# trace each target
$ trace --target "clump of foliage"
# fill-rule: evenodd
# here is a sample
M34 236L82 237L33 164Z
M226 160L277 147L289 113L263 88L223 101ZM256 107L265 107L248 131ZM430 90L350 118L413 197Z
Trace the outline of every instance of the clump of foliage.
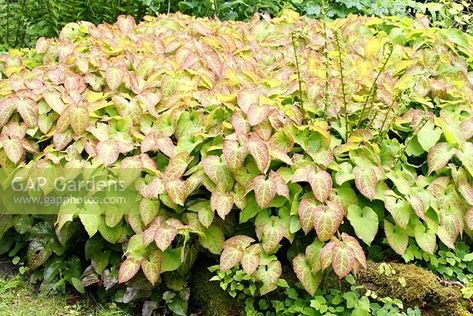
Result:
M353 17L329 22L310 20L288 10L281 18L272 19L266 15L256 15L247 23L197 19L179 14L146 19L137 25L132 17L120 16L115 24L72 23L66 26L57 39L39 39L35 49L14 50L0 57L0 121L1 133L0 166L23 172L26 167L59 167L89 170L140 169L128 184L137 188L141 196L138 212L111 209L91 210L88 204L78 204L61 210L57 216L37 215L0 215L1 253L22 257L35 278L71 284L78 289L93 287L101 298L127 303L146 301L144 313L160 308L180 315L187 314L188 277L200 252L214 258L222 272L237 267L258 284L258 293L263 296L277 290L284 266L290 265L307 293L316 294L325 274L334 272L340 279L367 268L366 249L373 244L392 250L392 256L404 256L410 241L430 255L442 244L452 249L460 238L470 247L473 227L473 118L472 37L459 31L430 28L422 19ZM66 266L56 267L59 258L71 268L66 278ZM77 282L76 266L82 269L81 283Z
M199 17L215 17L221 20L248 20L256 13L266 13L272 16L279 16L283 9L290 9L296 11L300 14L313 18L343 18L350 14L377 16L414 16L418 14L425 14L431 21L434 26L447 27L456 27L471 33L472 5L466 1L455 0L425 1L401 0L396 1L388 0L302 0L294 1L272 0L125 0L116 0L112 1L104 0L91 1L87 0L47 0L43 1L29 0L0 0L0 50L6 50L12 47L33 47L38 37L51 37L59 35L60 30L68 23L85 20L96 24L114 22L120 14L132 15L135 19L140 20L146 15L153 15L157 13L165 13L178 12Z

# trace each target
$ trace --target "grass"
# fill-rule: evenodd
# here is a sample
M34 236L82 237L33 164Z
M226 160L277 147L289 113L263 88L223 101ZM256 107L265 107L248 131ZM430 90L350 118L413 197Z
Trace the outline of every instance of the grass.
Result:
M58 295L48 295L36 294L32 285L27 282L23 276L18 275L10 277L0 276L0 315L19 316L28 316L32 315L39 316L115 316L128 316L128 314L118 308L114 303L107 306L96 306L87 298L72 305L68 304L67 297Z

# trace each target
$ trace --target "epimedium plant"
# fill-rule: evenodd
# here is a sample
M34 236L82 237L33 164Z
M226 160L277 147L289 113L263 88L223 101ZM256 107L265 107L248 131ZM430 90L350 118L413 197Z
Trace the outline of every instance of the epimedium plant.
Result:
M473 177L472 56L473 38L457 30L430 29L423 19L353 17L328 22L309 20L287 10L279 19L257 14L247 23L196 19L180 14L145 18L139 25L131 17L121 16L115 24L71 23L64 28L58 39L39 39L34 50L14 50L0 57L0 117L1 137L0 164L4 169L51 168L57 167L90 170L136 169L140 171L125 180L139 192L137 212L97 207L81 203L61 209L57 216L1 214L0 236L22 235L28 266L33 272L84 245L82 264L85 268L81 286L97 285L113 292L117 301L130 302L166 293L166 301L182 314L188 275L200 252L218 257L219 269L224 272L236 267L262 286L257 290L262 296L276 290L285 264L289 262L305 290L312 296L317 292L325 270L333 270L341 279L366 267L365 248L375 241L382 242L400 256L405 255L409 242L432 255L441 244L452 249L460 238L470 245L473 226ZM66 280L78 288L75 275ZM16 245L13 239L5 248Z

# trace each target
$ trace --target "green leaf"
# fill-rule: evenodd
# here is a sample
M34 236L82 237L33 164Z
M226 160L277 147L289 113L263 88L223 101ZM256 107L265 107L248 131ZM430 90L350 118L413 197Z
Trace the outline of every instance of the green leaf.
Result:
M386 237L389 244L394 251L401 256L404 255L408 245L408 241L409 237L406 230L400 227L392 225L389 221L385 220L384 223L384 228Z
M314 295L322 279L322 274L318 273L314 275L312 273L311 268L306 258L303 254L298 254L293 260L293 267L297 277L302 284L304 288L310 295Z
M209 228L205 230L204 234L199 238L201 245L212 253L219 255L222 250L222 246L225 239L223 230L220 226L216 224L212 224Z
M364 242L368 245L371 245L371 243L374 239L377 233L378 229L379 221L378 217L376 213L372 208L368 207L364 207L363 209L357 205L352 204L348 208L347 217L353 227L355 231L356 236L360 238Z
M445 167L452 157L454 153L453 149L449 144L445 143L438 143L430 149L427 158L427 162L429 170L429 174L442 168Z
M442 130L438 128L435 128L434 124L430 121L428 121L423 127L423 128L418 131L417 136L418 141L420 145L425 151L429 151L439 140L442 134Z

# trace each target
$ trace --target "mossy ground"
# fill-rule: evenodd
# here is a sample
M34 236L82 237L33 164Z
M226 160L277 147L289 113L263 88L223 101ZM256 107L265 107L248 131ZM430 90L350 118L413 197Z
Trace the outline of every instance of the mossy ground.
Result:
M33 286L26 281L25 277L19 275L3 274L0 277L0 316L80 316L128 316L128 314L112 304L105 306L94 304L90 299L73 295L45 295L37 294Z

